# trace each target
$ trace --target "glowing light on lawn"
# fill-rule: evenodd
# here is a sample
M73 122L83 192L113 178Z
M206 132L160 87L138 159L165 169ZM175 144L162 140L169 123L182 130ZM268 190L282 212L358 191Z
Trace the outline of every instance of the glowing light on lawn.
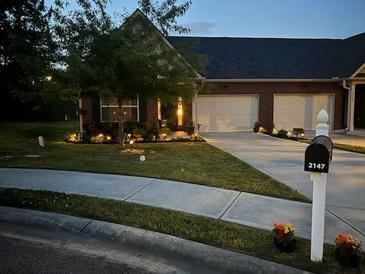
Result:
M111 136L107 135L106 138L108 141L111 140Z
M130 140L129 143L129 144L133 145L131 144L134 144L134 140Z
M49 81L51 81L52 80L52 76L46 76L46 80Z
M303 137L304 137L304 133L301 133L300 136Z
M69 135L68 140L70 142L77 142L78 140L76 133Z
M140 156L140 161L143 161L141 162L145 161L145 156L143 155Z

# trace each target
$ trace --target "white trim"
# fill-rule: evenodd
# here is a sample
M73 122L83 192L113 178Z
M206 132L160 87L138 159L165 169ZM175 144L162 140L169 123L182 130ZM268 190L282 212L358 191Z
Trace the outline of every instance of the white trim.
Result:
M117 105L107 104L109 105L103 104L102 105L102 100L100 95L99 99L100 105L99 112L100 110L100 122L118 122L117 120L113 121L112 120L108 121L105 121L102 116L102 108L105 107L103 108L112 107L116 108L120 107ZM139 96L137 93L136 104L137 105L123 105L122 103L122 108L136 108L137 110L137 122L141 121L140 120L140 109Z
M352 78L356 77L356 76L361 70L365 69L365 63L364 63L348 78Z
M354 126L355 116L354 118L355 112L355 107L356 89L356 85L355 83L351 83L351 85L348 96L348 124L347 126L350 132L354 130Z
M197 97L217 97L222 96L226 97L228 96L232 97L239 96L260 96L260 94L258 93L229 93L225 94L198 94Z

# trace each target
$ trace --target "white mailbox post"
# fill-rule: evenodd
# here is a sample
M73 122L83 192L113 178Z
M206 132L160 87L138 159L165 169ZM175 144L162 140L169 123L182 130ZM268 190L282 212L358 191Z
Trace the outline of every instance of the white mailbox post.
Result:
M310 172L310 178L313 182L313 192L312 215L311 238L311 261L321 261L323 256L324 228L325 209L326 187L327 175L329 166L329 162L332 156L332 141L328 138L329 130L328 119L329 121L328 113L322 109L317 116L316 136L313 140L311 145L307 147L305 158L305 170Z

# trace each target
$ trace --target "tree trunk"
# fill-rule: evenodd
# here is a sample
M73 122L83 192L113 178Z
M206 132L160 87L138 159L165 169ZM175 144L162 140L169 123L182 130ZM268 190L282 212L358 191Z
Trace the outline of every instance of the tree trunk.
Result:
M125 146L124 130L124 125L122 109L122 100L118 99L118 136L120 149L123 150Z

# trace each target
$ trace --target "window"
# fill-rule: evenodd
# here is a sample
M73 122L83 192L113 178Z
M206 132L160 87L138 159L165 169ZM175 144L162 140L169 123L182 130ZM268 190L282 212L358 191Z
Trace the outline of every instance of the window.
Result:
M101 122L118 122L118 106L117 99L115 98L105 99L107 98L100 98L100 108ZM122 103L122 112L124 120L129 121L139 121L139 98L137 94L137 98L127 100Z

